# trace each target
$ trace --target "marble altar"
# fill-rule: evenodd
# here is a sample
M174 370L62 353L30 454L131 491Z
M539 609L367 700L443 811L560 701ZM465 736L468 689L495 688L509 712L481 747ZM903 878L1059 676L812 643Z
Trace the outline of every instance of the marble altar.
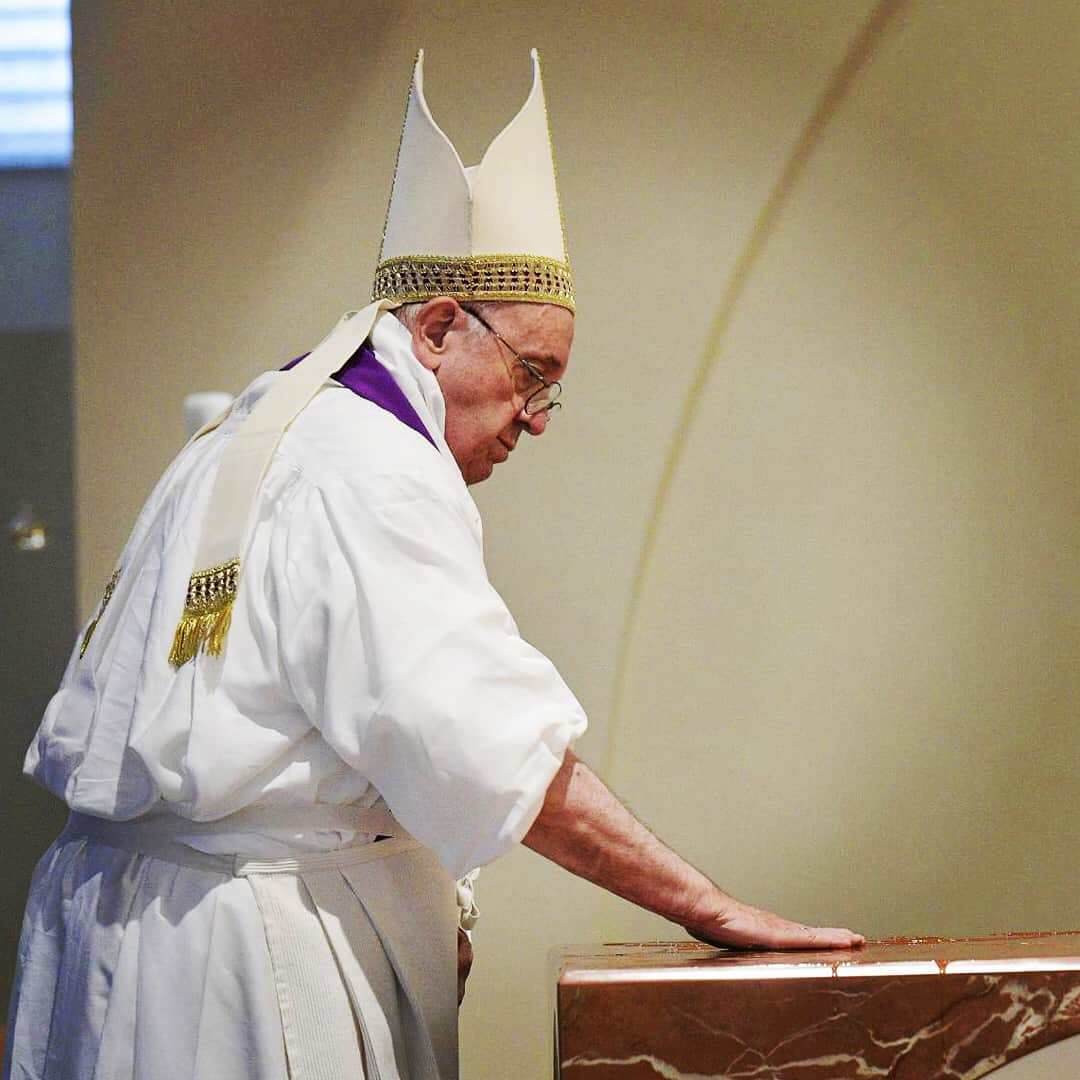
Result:
M994 1073L994 1080L1080 1080L1080 932L959 939L899 939L869 943L858 951L806 953L735 953L691 942L568 947L553 952L556 993L556 1076L563 1080L859 1080L872 1077L899 1080L973 1080Z

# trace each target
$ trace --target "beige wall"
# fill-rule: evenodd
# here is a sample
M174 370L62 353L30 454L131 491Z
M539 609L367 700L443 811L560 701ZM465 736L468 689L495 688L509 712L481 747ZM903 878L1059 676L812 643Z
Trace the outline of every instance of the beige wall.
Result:
M1080 15L1074 3L893 2L770 216L756 235L755 222L874 7L870 2L501 5L384 3L100 5L76 2L75 274L82 609L93 605L142 498L181 440L180 398L194 388L238 389L255 373L308 347L343 309L364 300L376 254L412 55L423 44L432 110L470 162L527 91L527 47L542 49L580 305L575 357L558 426L476 494L485 516L489 567L526 634L554 658L593 716L582 749L653 826L734 891L805 919L852 923L875 935L1080 926L1076 881L1080 516L1076 274ZM478 965L462 1021L466 1077L548 1075L545 949L558 942L678 934L517 851L484 875ZM643 536L655 518L653 557L640 565ZM656 503L672 445L683 448Z

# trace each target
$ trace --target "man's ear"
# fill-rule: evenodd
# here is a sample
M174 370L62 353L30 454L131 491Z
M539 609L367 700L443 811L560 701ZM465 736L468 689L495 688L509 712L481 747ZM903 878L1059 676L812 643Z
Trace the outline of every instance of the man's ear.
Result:
M449 297L436 297L423 305L417 314L412 329L413 352L423 365L433 372L437 371L445 354L447 346L447 335L461 316L462 310L456 301Z

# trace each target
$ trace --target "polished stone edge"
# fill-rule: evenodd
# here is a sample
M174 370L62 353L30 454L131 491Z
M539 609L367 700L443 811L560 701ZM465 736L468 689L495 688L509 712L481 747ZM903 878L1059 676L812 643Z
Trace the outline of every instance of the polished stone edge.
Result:
M931 961L906 961L871 963L828 963L750 965L728 968L718 965L695 968L679 967L656 967L637 969L576 969L562 972L558 982L565 986L677 981L681 982L704 981L708 982L782 980L825 978L865 978L931 975L1009 974L1033 972L1048 973L1080 970L1080 958L1032 958L1026 959Z

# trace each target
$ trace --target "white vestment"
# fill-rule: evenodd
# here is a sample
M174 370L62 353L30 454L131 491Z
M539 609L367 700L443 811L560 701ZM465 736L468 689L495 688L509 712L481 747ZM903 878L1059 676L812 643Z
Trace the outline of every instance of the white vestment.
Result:
M5 1050L5 1077L188 1080L358 1075L366 1052L368 1076L443 1076L456 1074L454 880L518 843L534 820L566 750L586 727L584 713L549 661L524 641L484 572L479 515L443 438L444 406L436 379L413 358L408 333L384 314L372 334L374 349L432 436L434 446L384 409L330 383L287 430L260 490L223 657L202 655L175 671L168 660L216 467L226 440L279 373L256 378L218 429L193 442L174 461L146 503L119 562L115 587L80 658L81 638L27 756L26 771L78 812L71 827L41 860L30 890ZM398 838L371 845L378 831Z

